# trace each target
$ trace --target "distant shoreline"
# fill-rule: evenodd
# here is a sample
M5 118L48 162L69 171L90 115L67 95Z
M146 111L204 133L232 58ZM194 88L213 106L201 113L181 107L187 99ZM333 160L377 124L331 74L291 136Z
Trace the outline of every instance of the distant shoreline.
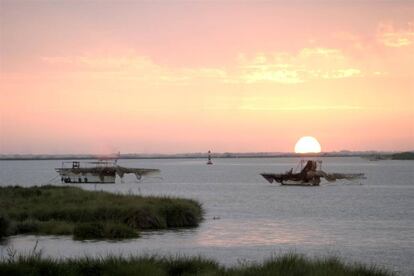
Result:
M414 151L400 152L374 152L370 151L368 152L330 152L314 154L279 153L218 153L212 154L212 157L217 159L234 158L287 158L304 157L302 158L311 157L357 157L366 158L372 161L385 160L414 160ZM8 154L6 155L0 155L0 160L4 161L47 160L74 160L99 159L103 156L94 154L82 154L76 155L64 154L60 155L26 154ZM117 159L121 160L148 159L203 159L207 158L207 153L189 153L187 154L121 154Z

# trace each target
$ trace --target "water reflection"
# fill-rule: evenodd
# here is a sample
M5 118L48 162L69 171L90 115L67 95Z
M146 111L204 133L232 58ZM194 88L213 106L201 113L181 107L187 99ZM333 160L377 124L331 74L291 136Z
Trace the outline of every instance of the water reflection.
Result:
M229 247L266 245L289 244L328 244L331 242L323 234L320 230L313 225L295 224L289 224L267 220L255 220L251 222L245 222L238 220L218 220L211 223L207 229L200 231L196 237L196 243L203 246Z
M283 187L269 185L259 174L264 171L283 171L296 166L297 159L291 158L265 158L247 159L216 159L213 166L206 166L204 160L119 160L122 166L160 168L162 179L147 179L139 184L133 179L125 178L125 183L114 185L79 185L84 189L147 195L176 196L195 199L201 202L206 211L205 220L199 227L193 229L143 232L141 238L117 242L85 242L75 241L70 237L56 237L16 236L0 242L0 256L7 256L7 248L12 248L21 253L30 252L38 241L38 249L42 249L43 255L56 257L101 256L116 254L200 255L213 258L223 264L235 264L240 259L261 261L272 254L293 250L312 255L321 255L333 252L350 261L381 264L409 275L414 272L414 216L413 208L414 196L413 174L414 163L399 161L369 162L360 158L324 158L324 164L327 170L349 173L364 172L368 178L361 184L337 182L333 185L327 184L317 188ZM0 185L18 184L25 186L39 185L56 176L54 169L60 165L60 160L47 161L0 161Z

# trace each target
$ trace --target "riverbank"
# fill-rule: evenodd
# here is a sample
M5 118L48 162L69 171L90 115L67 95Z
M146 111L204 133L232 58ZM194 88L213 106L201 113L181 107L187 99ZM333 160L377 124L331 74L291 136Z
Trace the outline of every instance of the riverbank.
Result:
M323 275L350 276L354 275L377 276L382 276L393 275L392 273L380 268L358 264L347 264L335 257L327 258L312 259L296 254L289 254L273 258L261 264L239 264L238 266L227 268L219 265L217 262L199 257L183 257L169 258L153 256L145 257L130 257L126 258L118 257L90 258L86 257L81 258L58 260L49 258L43 259L37 253L31 256L25 257L11 257L4 259L0 262L0 274L3 275L149 275L262 275Z
M77 187L61 186L49 186L23 188L18 186L0 187L0 238L12 235L23 234L56 235L73 235L73 239L122 239L139 237L139 230L178 228L183 227L196 227L202 219L203 211L201 205L195 200L164 197L145 197L134 195L124 195L105 192L87 191Z

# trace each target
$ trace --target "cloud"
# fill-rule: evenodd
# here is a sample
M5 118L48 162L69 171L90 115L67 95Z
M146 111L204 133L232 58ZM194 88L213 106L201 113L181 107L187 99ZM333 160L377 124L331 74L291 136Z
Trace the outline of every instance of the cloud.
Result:
M335 32L331 35L334 40L336 40L340 41L343 46L348 47L355 50L366 50L369 45L368 46L365 40L364 42L364 38L354 33L342 31L337 31L339 32Z
M361 75L361 70L355 67L351 61L345 56L343 52L338 49L324 48L304 48L296 54L287 53L259 54L250 59L246 58L244 55L240 55L239 60L241 70L240 75L240 79L247 83L254 83L263 81L290 84L301 83L308 81L320 79L337 79L355 77Z
M241 83L248 84L264 82L287 84L296 84L316 80L340 79L361 76L362 72L340 49L318 47L316 48L303 48L298 53L281 52L256 54L250 57L240 54L235 63L226 67L174 67L156 63L150 57L133 54L114 56L98 56L44 57L42 60L54 69L82 73L89 77L116 78L156 83L183 84L203 81L227 83Z
M377 40L382 44L388 47L398 48L402 47L406 47L414 44L414 22L408 22L406 28L396 29L392 23L382 23L378 26L377 33Z
M280 107L276 106L257 105L249 104L245 103L247 104L243 104L238 108L242 110L246 110L257 111L257 110L264 111L313 111L320 110L318 111L340 110L345 111L360 110L364 108L360 106L344 105L310 105L296 106L298 105L290 106L286 106ZM249 101L251 101L250 98Z
M107 57L97 56L86 56L60 57L43 57L42 60L46 63L60 68L64 67L75 72L82 72L89 75L107 77L110 75L114 77L139 81L147 81L161 83L170 83L185 84L192 80L208 79L219 80L226 78L226 73L223 69L217 68L174 68L155 63L150 57L133 54L128 55L108 56Z

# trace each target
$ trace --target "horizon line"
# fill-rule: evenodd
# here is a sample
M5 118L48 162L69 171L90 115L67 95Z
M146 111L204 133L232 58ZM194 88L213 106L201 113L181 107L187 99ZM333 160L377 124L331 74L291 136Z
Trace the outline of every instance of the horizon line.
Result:
M229 151L211 152L211 154L216 155L226 155L230 154L237 155L269 155L273 154L280 155L313 155L336 154L369 153L389 153L410 152L414 152L414 149L408 149L406 150L349 150L327 151L322 151L317 153L313 152L305 153L297 153L290 151L245 151L247 152L239 151ZM208 154L208 151L200 151L198 152L188 152L166 153L144 153L140 152L118 153L103 154L97 153L0 153L0 156L66 156L83 156L108 157L112 156L117 155L121 158L135 155L136 156L179 156Z

